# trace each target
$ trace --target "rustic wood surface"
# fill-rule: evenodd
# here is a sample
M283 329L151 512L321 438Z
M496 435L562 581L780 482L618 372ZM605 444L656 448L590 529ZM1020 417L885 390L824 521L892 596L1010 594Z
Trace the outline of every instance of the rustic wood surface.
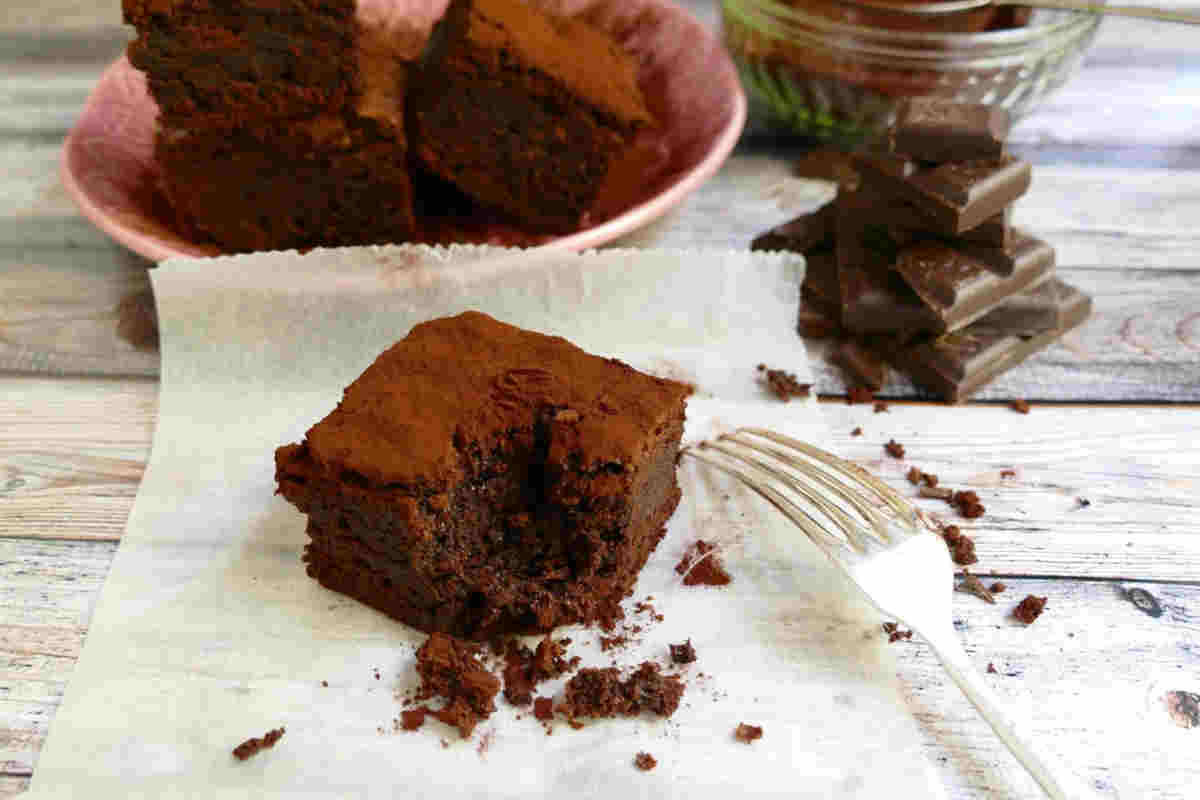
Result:
M911 494L902 473L912 464L939 475L944 485L978 489L988 513L976 521L955 520L944 505L924 500L922 506L962 525L977 541L980 574L994 573L1009 586L995 607L969 595L955 595L956 622L970 653L1002 696L1030 719L1041 740L1079 768L1105 797L1194 798L1200 719L1168 711L1168 692L1200 693L1200 409L1200 165L1200 54L1194 28L1108 19L1080 74L1014 131L1015 148L1036 163L1034 186L1018 207L1016 219L1056 245L1062 277L1095 295L1096 313L1086 327L996 383L983 398L1039 400L1026 417L995 401L949 410L938 404L894 402L885 413L832 400L823 405L837 448ZM158 359L146 262L118 247L80 218L56 179L58 149L97 77L127 41L116 0L10 0L0 12L0 557L0 798L24 789L72 670L149 454L156 412ZM625 240L628 245L744 247L758 232L830 197L832 185L793 174L792 163L807 151L793 142L749 137L718 176L667 219ZM1035 798L1039 793L919 642L897 642L900 675L932 759L953 798ZM1027 629L1007 616L1027 592L1050 598L1045 616ZM1143 614L1128 599L1132 587L1147 589L1162 606L1161 616ZM814 358L822 392L840 392L841 377ZM908 448L903 462L884 456L882 444L893 437ZM706 20L717 18L712 0L691 0ZM913 397L913 388L897 381L888 396Z

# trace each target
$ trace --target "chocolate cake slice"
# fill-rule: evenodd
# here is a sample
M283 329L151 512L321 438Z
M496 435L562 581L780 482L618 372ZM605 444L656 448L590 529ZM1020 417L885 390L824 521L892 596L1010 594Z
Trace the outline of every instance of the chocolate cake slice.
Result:
M277 491L308 516L307 572L327 587L345 593L419 629L478 639L509 632L543 632L562 625L612 616L660 538L681 494L674 473L689 386L643 374L618 361L590 355L563 339L519 329L474 311L417 325L347 388L337 408L309 430L303 442L276 450Z
M453 0L436 28L409 100L414 154L433 172L451 182L484 205L505 210L529 226L548 231L569 231L578 227L592 210L610 168L627 152L636 132L651 121L636 81L635 64L608 35L579 20L553 16L522 0Z

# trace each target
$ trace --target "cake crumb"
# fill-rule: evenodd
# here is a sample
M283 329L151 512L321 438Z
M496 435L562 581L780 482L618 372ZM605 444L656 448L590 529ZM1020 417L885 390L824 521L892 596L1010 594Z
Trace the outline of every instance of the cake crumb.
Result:
M269 731L261 737L252 737L243 742L233 749L232 753L239 761L243 761L255 755L262 750L272 748L285 733L285 728L281 727Z
M1002 582L994 582L989 586L989 591L994 594L1002 593L1006 590L1007 586Z
M912 630L902 630L897 623L888 622L882 624L882 628L888 636L888 642L893 643L903 640L911 640L912 634Z
M329 685L327 680L322 680L320 685L324 688L328 688Z
M1027 595L1015 608L1013 612L1013 616L1020 621L1027 625L1032 624L1043 612L1047 601L1047 597L1039 597L1032 595Z
M657 664L647 661L641 664L629 677L622 679L618 668L584 668L569 680L564 688L564 701L561 708L573 723L578 717L607 718L619 716L633 716L645 711L665 717L671 716L677 709L686 685L675 675L663 674Z
M856 386L848 388L846 399L846 404L861 404L874 402L874 394L868 387L860 386Z
M697 654L689 638L683 644L669 644L671 660L673 664L688 664L697 661Z
M910 468L906 474L906 478L911 484L931 488L936 488L939 481L937 474L927 473L914 466Z
M855 427L850 434L853 437L863 436L863 431L861 427Z
M634 759L634 764L639 770L646 771L654 769L657 765L657 761L649 752L639 752Z
M881 413L888 412L889 406L886 402L880 401L876 401L874 404L874 413Z
M740 742L748 744L763 737L763 729L761 726L750 725L745 723L739 723L734 732L734 737Z
M401 728L405 731L414 731L422 727L425 721L427 710L424 706L419 708L401 710Z
M964 567L977 563L974 540L962 533L957 525L949 525L943 527L941 532L951 554L954 563Z
M547 633L533 652L514 638L509 641L504 651L505 663L503 673L505 698L510 703L517 706L529 705L533 700L533 689L542 681L557 677L570 670L580 662L578 657L568 660L565 656L565 646L551 638ZM602 649L609 649L603 645L606 639L621 639L624 643L624 637L601 637Z
M478 660L478 645L460 640L443 633L432 633L416 654L418 673L422 680L416 699L424 700L434 696L443 696L447 702L441 709L427 712L440 721L457 728L463 738L469 737L476 725L496 710L494 699L500 690L501 682L497 677L483 667Z
M997 674L998 672L993 663L989 662L986 669L987 673L992 674Z
M969 490L955 491L951 500L952 504L958 508L960 515L965 518L972 519L981 516L985 513L985 508L982 504L976 492Z
M1001 479L1008 479L1015 478L1017 473L1014 469L1004 469L1000 471L1000 475Z
M533 702L533 713L536 719L545 722L553 719L554 714L552 698L547 697L537 697Z
M1030 404L1025 399L1015 399L1010 402L1010 408L1015 411L1022 414L1028 414L1030 411Z
M903 459L905 455L905 447L891 438L884 446L885 451L894 458L899 459Z
M780 400L787 402L794 398L807 398L810 394L812 384L799 383L794 374L778 369L768 369L764 363L757 366L758 371L764 373L764 379L769 390Z
M730 583L732 579L722 562L714 546L703 540L697 540L685 553L675 568L676 573L682 575L684 585L724 586Z

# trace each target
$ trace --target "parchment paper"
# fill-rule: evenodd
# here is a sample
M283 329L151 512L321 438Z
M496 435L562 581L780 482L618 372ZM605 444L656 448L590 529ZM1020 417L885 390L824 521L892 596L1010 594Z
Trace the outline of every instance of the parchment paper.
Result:
M597 721L575 731L559 721L551 734L507 702L466 741L434 720L415 733L393 730L401 705L394 693L416 684L412 655L425 636L307 579L300 558L305 539L303 517L274 493L272 453L334 407L345 385L416 322L474 307L518 325L563 335L595 353L616 355L645 370L694 382L699 389L687 408L689 441L741 424L766 425L820 443L824 429L814 401L775 401L755 379L758 362L809 374L794 327L801 260L744 253L607 251L595 254L402 247L352 249L166 262L152 273L160 320L163 364L159 419L150 462L76 669L32 778L37 797L711 797L748 796L906 798L943 796L920 751L875 614L863 604L807 540L760 500L688 459L680 466L685 498L627 603L631 623L646 626L627 650L600 653L595 629L560 628L586 666L635 665L646 657L667 663L667 645L691 638L700 660L683 670L689 689L673 718ZM698 536L721 544L734 583L724 588L684 587L672 567ZM245 763L231 758L234 745L280 725L288 730L279 744ZM731 737L739 721L764 726L764 738L746 746ZM632 602L651 594L661 623L633 611ZM631 764L639 750L656 756L658 769L642 773Z

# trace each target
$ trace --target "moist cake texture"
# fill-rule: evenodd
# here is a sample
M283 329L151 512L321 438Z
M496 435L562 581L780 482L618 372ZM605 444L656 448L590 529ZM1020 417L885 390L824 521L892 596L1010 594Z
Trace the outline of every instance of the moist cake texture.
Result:
M308 515L306 559L310 576L417 628L477 639L508 632L543 632L563 624L592 621L616 613L681 497L674 471L689 386L643 374L618 361L590 355L563 339L522 330L474 311L417 325L347 388L336 409L309 430L303 442L276 450L278 492Z

